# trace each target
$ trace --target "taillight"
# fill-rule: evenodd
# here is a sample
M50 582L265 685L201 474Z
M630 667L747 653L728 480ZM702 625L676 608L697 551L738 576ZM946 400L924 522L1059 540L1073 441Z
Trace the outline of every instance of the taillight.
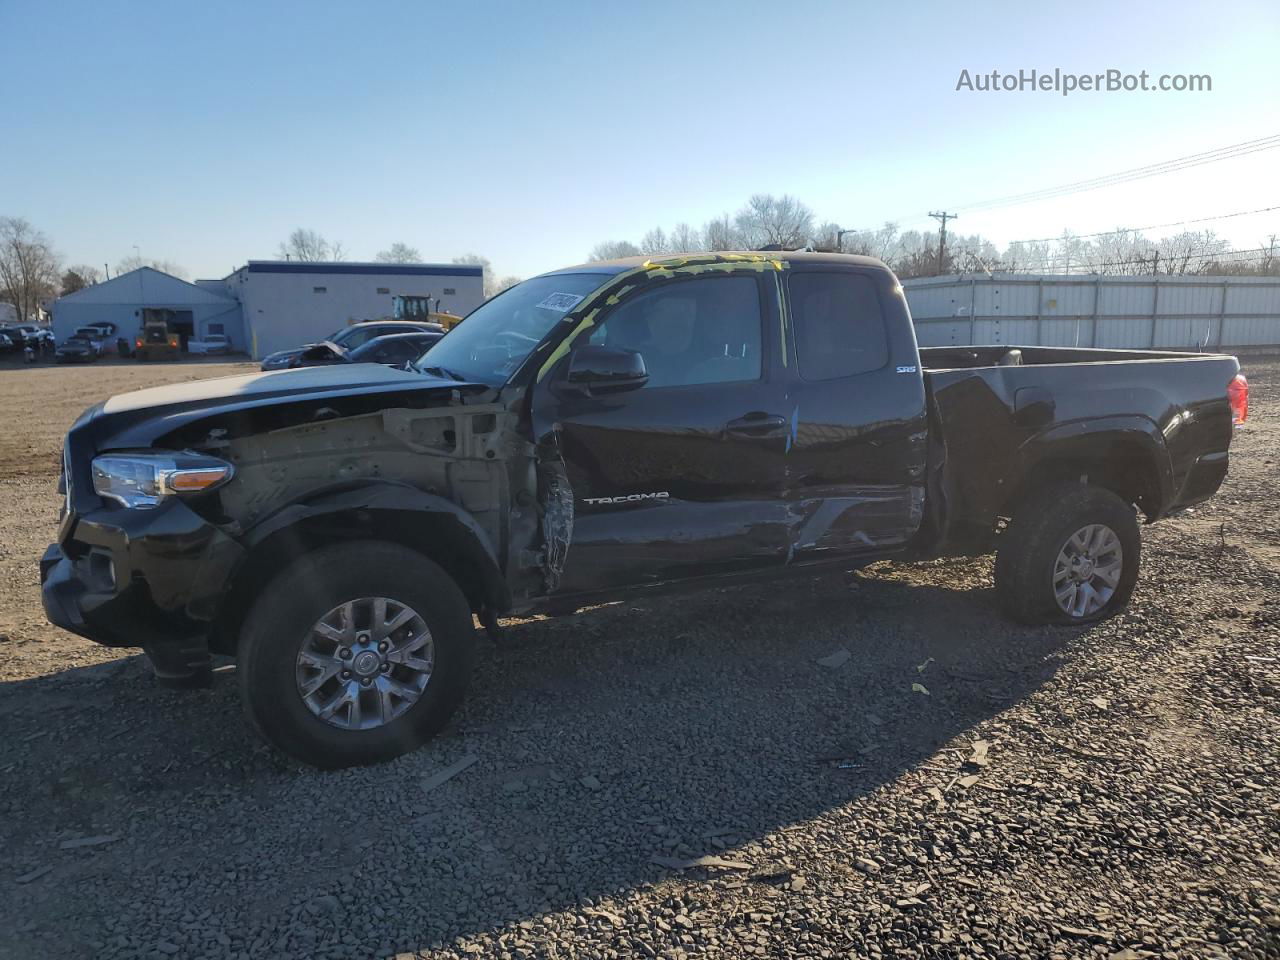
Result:
M135 342L136 348L141 348L143 345L143 340L139 337Z
M1248 405L1249 389L1247 380L1243 374L1237 374L1227 386L1227 392L1230 406L1232 410L1234 424L1241 424L1246 421L1248 414Z

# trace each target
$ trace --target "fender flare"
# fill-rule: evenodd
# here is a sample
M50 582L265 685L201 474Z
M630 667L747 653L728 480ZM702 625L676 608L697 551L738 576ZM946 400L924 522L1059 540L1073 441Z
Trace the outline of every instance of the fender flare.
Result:
M1172 502L1176 487L1172 461L1163 433L1154 421L1145 416L1124 414L1103 417L1075 420L1052 425L1047 429L1028 438L1018 450L1018 477L1023 478L1042 463L1056 459L1095 459L1100 445L1106 443L1139 450L1143 460L1150 465L1157 487L1158 504L1154 506L1156 515L1163 513L1166 505Z
M447 519L458 525L450 539L451 549L459 551L466 566L478 575L480 592L486 606L502 613L511 608L511 594L498 555L487 533L470 514L449 500L402 482L387 480L375 480L312 492L300 499L284 506L257 523L240 540L246 551L245 563L251 562L256 550L284 532L301 524L332 522L337 527L348 526L351 533L358 533L360 525L367 524L375 513L387 519L398 515L403 519L430 517ZM425 556L432 557L431 551L406 541L408 546L416 546Z

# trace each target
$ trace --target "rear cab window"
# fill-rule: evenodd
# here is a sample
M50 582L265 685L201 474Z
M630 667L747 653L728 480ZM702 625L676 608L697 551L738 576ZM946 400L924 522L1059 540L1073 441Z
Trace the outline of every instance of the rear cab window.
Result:
M793 334L800 378L807 381L827 381L879 370L888 363L889 351L883 313L874 280L862 274L843 271L800 271L789 274L788 288Z

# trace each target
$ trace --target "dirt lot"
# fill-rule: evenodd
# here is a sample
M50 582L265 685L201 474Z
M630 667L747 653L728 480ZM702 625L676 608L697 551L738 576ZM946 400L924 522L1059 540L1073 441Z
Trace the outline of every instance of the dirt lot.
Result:
M1143 579L1125 614L1086 630L1017 629L996 614L988 560L874 567L857 575L603 607L568 618L515 623L501 650L477 633L480 654L470 700L446 734L421 752L381 767L327 774L297 767L259 746L242 724L232 677L221 673L212 691L158 691L142 658L100 649L44 623L35 562L54 529L59 436L84 406L104 395L149 384L247 369L227 364L0 370L0 724L0 957L20 957L600 956L1280 958L1280 361L1249 363L1254 415L1233 449L1232 473L1221 495L1193 513L1147 529ZM707 855L724 861L681 869L654 859ZM475 761L441 786L436 775L470 757Z

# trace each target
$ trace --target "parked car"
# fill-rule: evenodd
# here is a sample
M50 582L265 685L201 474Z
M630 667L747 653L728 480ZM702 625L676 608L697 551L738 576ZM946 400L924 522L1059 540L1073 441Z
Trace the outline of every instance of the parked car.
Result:
M39 349L46 344L53 344L55 339L52 331L47 328L34 324L19 324L12 328L22 339L17 343L21 346L30 346Z
M100 346L88 337L81 336L77 333L55 348L55 362L91 362L97 360L101 354Z
M291 367L291 361L305 352L323 343L331 343L347 350L354 349L376 337L416 330L444 334L444 329L440 324L431 322L386 320L382 321L364 321L346 326L319 343L308 344L294 349L275 352L263 358L261 365L262 371L285 369Z
M487 301L407 371L361 363L182 383L117 396L83 413L64 443L66 513L40 565L44 607L51 622L105 645L143 645L159 676L175 682L208 682L211 653L234 655L246 713L271 743L308 763L330 767L384 760L413 748L441 729L463 699L473 660L473 613L493 632L499 616L562 612L642 593L857 568L873 561L995 554L996 597L1008 616L1025 623L1083 625L1121 610L1136 586L1141 545L1138 511L1151 523L1212 496L1226 475L1233 425L1247 416L1248 387L1234 356L1002 345L919 349L901 286L889 268L868 257L780 252L641 258L569 268L528 280Z
M397 368L404 369L421 357L436 343L442 339L444 333L426 332L393 334L378 337L345 353L347 362L356 363L378 363Z
M89 342L93 347L97 356L102 356L115 344L102 329L95 325L85 325L76 329L71 339L79 339Z
M8 339L10 346L5 348L0 344L0 349L21 349L27 346L31 346L39 350L46 344L52 344L54 339L51 331L44 327L34 324L2 324L0 328L0 333Z
M187 347L189 354L227 354L230 350L230 342L227 336L220 334L208 334L201 340L189 340Z
M402 367L415 360L443 337L443 333L421 331L413 333L398 333L376 337L353 349L348 349L330 341L310 347L290 361L290 368L322 366L338 363L365 363L370 362Z

